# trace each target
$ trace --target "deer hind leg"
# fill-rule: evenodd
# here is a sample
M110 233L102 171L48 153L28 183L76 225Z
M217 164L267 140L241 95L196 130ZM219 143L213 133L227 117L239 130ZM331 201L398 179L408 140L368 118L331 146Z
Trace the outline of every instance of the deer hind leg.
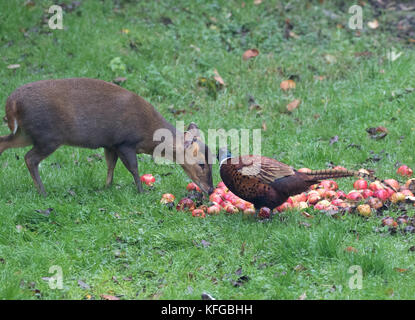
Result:
M138 170L138 168L135 145L134 147L126 146L123 145L117 148L117 153L121 160L125 166L130 172L133 175L135 183L137 187L138 192L143 192L143 188L139 177Z
M108 187L112 184L114 171L118 158L117 152L111 149L105 148L104 147L106 161L108 168L106 183L106 187Z
M7 149L11 148L15 148L24 147L31 145L32 143L29 138L25 136L18 131L16 134L12 134L5 136L1 136L0 139L0 155Z
M41 147L35 145L25 156L25 161L27 166L35 185L39 192L41 194L46 198L46 193L43 184L39 175L38 167L40 162L55 151L59 146L49 146L41 148Z

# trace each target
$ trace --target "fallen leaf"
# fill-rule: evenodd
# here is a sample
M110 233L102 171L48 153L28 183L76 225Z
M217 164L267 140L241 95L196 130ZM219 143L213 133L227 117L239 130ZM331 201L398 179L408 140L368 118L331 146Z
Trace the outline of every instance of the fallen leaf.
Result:
M16 225L17 232L21 232L23 228L21 225Z
M297 272L298 272L306 270L307 268L300 264L296 266L292 269Z
M214 73L215 74L214 78L219 84L224 86L225 84L225 83L222 78L219 74L217 70L215 68Z
M267 126L265 121L263 121L262 124L262 130L265 131L267 130Z
M205 248L210 246L212 244L210 242L203 240L201 240L201 243L204 248L205 246Z
M257 5L261 4L262 2L262 0L254 0L254 4Z
M376 19L372 21L369 21L367 24L369 28L373 29L377 29L379 27L379 23Z
M118 77L116 78L112 81L116 84L120 84L126 81L128 79L125 77Z
M108 295L102 294L101 297L102 298L105 300L120 300L119 298L111 295Z
M296 84L293 80L289 79L290 80L285 80L280 83L280 87L283 91L287 91L291 89L295 89L296 88Z
M349 246L345 248L345 251L350 252L357 253L358 250L355 248L351 246Z
M240 255L243 256L245 251L246 242L244 241L241 246Z
M243 60L245 60L245 61L250 59L259 55L259 51L258 50L254 48L255 49L249 49L244 52L242 56Z
M339 138L337 135L333 137L330 139L330 145L334 145L333 144L338 142Z
M332 64L336 63L337 60L335 56L329 54L325 54L324 57L326 61L330 64Z
M54 209L53 208L49 208L45 210L38 210L40 209L35 210L35 211L44 215L45 216L49 216L50 214Z
M326 80L326 76L320 76L322 75L318 76L316 75L312 77L316 80L323 81L325 78Z
M10 64L12 65L8 65L7 68L10 69L15 69L20 68L20 64Z
M408 271L408 269L406 268L395 268L395 272L396 271L400 273L403 273Z
M125 34L127 34L131 31L130 30L125 28L126 29L122 29L121 32Z
M286 107L289 112L291 112L296 109L300 105L301 101L302 100L296 99L294 100L287 105Z
M80 287L85 290L88 290L92 288L88 285L88 284L81 280L77 280L79 281L77 282Z
M297 300L305 300L307 297L306 292L302 293L304 294L301 294Z

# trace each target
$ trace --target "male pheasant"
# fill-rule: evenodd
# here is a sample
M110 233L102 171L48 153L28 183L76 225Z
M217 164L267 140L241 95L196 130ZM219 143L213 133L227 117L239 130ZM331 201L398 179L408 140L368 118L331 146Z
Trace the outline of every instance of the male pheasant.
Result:
M262 156L248 155L232 158L231 154L226 149L220 149L218 158L220 162L220 175L224 183L234 194L241 198L254 204L257 209L264 206L272 209L284 203L290 196L298 194L305 191L312 185L317 183L321 180L354 176L365 176L370 178L374 177L356 171L331 169L321 170L312 170L307 173L299 172L288 165L273 159Z

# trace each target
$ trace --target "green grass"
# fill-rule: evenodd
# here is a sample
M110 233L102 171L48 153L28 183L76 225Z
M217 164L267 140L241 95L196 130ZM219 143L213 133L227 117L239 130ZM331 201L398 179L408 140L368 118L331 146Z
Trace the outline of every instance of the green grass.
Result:
M196 122L205 133L210 128L261 128L264 120L268 129L262 132L262 154L298 167L325 168L329 162L352 169L364 167L376 170L377 176L396 178L396 161L414 167L415 92L405 88L414 88L415 54L411 42L397 38L389 22L396 21L398 12L386 12L377 17L381 26L375 30L367 28L366 23L374 18L370 5L363 7L364 27L359 37L347 27L348 8L329 1L291 1L289 5L270 0L255 6L252 1L217 1L144 2L124 1L85 1L76 9L63 15L64 30L49 30L44 20L53 1L34 1L36 6L25 6L23 0L0 3L0 102L4 104L9 94L22 84L42 79L73 77L91 77L110 81L120 75L128 78L122 86L139 94L149 101L170 121ZM28 148L6 150L0 159L0 299L81 299L89 295L97 299L103 294L118 295L123 299L199 299L203 290L220 299L296 299L305 292L308 299L413 299L415 295L415 253L408 250L414 243L414 235L374 232L380 224L380 217L365 219L350 214L336 219L316 213L311 221L293 210L266 224L238 216L219 216L197 219L186 213L171 211L158 204L162 194L169 191L179 198L184 196L188 178L178 165L155 165L149 156L139 155L139 173L154 173L157 182L152 190L137 195L131 176L121 164L116 167L114 187L104 189L106 170L105 160L92 156L103 151L62 147L42 163L40 173L49 196L45 199L37 194L23 160ZM199 77L211 77L216 68L227 85L217 92L198 86ZM52 290L42 278L53 276L48 271L53 264L62 267L64 288ZM361 290L349 288L349 267L359 265L363 271L363 286ZM385 139L377 141L369 138L364 129L380 125L386 126L390 132ZM286 94L279 89L280 82L293 76L298 86ZM249 48L258 48L261 55L248 61L241 60L242 53ZM298 38L284 38L285 21L288 17ZM286 105L295 98L302 100L300 107L291 114L284 112ZM403 55L391 63L385 56L392 46ZM110 61L119 56L126 69L111 70ZM249 110L248 95L253 96L262 110ZM385 150L381 162L367 161L372 151L377 154ZM351 190L352 179L345 179L339 182L340 189ZM250 278L240 286L232 285L242 274ZM338 15L337 21L327 17L322 10L330 10ZM355 57L355 52L371 51L370 57ZM49 217L35 211L54 208ZM336 63L327 63L325 54L336 57ZM214 181L219 182L218 166L214 165ZM10 133L4 124L0 129L1 136ZM356 247L357 253L345 252L347 246ZM330 139L337 135L340 141L330 146ZM10 70L6 66L19 63L21 68ZM79 279L90 286L85 289L78 284ZM171 108L185 112L173 115ZM203 239L211 244L206 247L200 244ZM350 144L360 145L360 149L350 148ZM322 82L313 76L326 76ZM304 227L301 222L311 223L311 227ZM165 25L167 17L174 23ZM398 273L396 268L409 269Z

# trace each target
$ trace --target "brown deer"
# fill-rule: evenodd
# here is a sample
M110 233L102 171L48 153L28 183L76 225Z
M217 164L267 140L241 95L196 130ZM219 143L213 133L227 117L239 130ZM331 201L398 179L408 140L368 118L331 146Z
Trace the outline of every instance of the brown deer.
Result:
M62 145L68 145L94 149L103 147L108 168L106 186L111 185L115 166L119 157L133 177L139 193L143 191L139 175L136 154L140 153L153 154L153 150L160 144L152 138L157 129L163 129L171 133L174 154L166 157L175 162L177 153L182 152L186 155L180 164L189 177L205 192L209 193L213 191L212 174L212 156L208 148L200 139L199 130L193 122L185 133L181 132L163 118L161 114L149 103L139 96L114 84L96 79L74 78L72 79L44 80L27 84L15 90L7 99L5 108L8 125L12 133L6 136L0 137L0 156L5 149L33 145L32 149L25 155L25 161L35 185L40 193L47 196L38 171L38 164ZM187 161L189 153L194 161Z

